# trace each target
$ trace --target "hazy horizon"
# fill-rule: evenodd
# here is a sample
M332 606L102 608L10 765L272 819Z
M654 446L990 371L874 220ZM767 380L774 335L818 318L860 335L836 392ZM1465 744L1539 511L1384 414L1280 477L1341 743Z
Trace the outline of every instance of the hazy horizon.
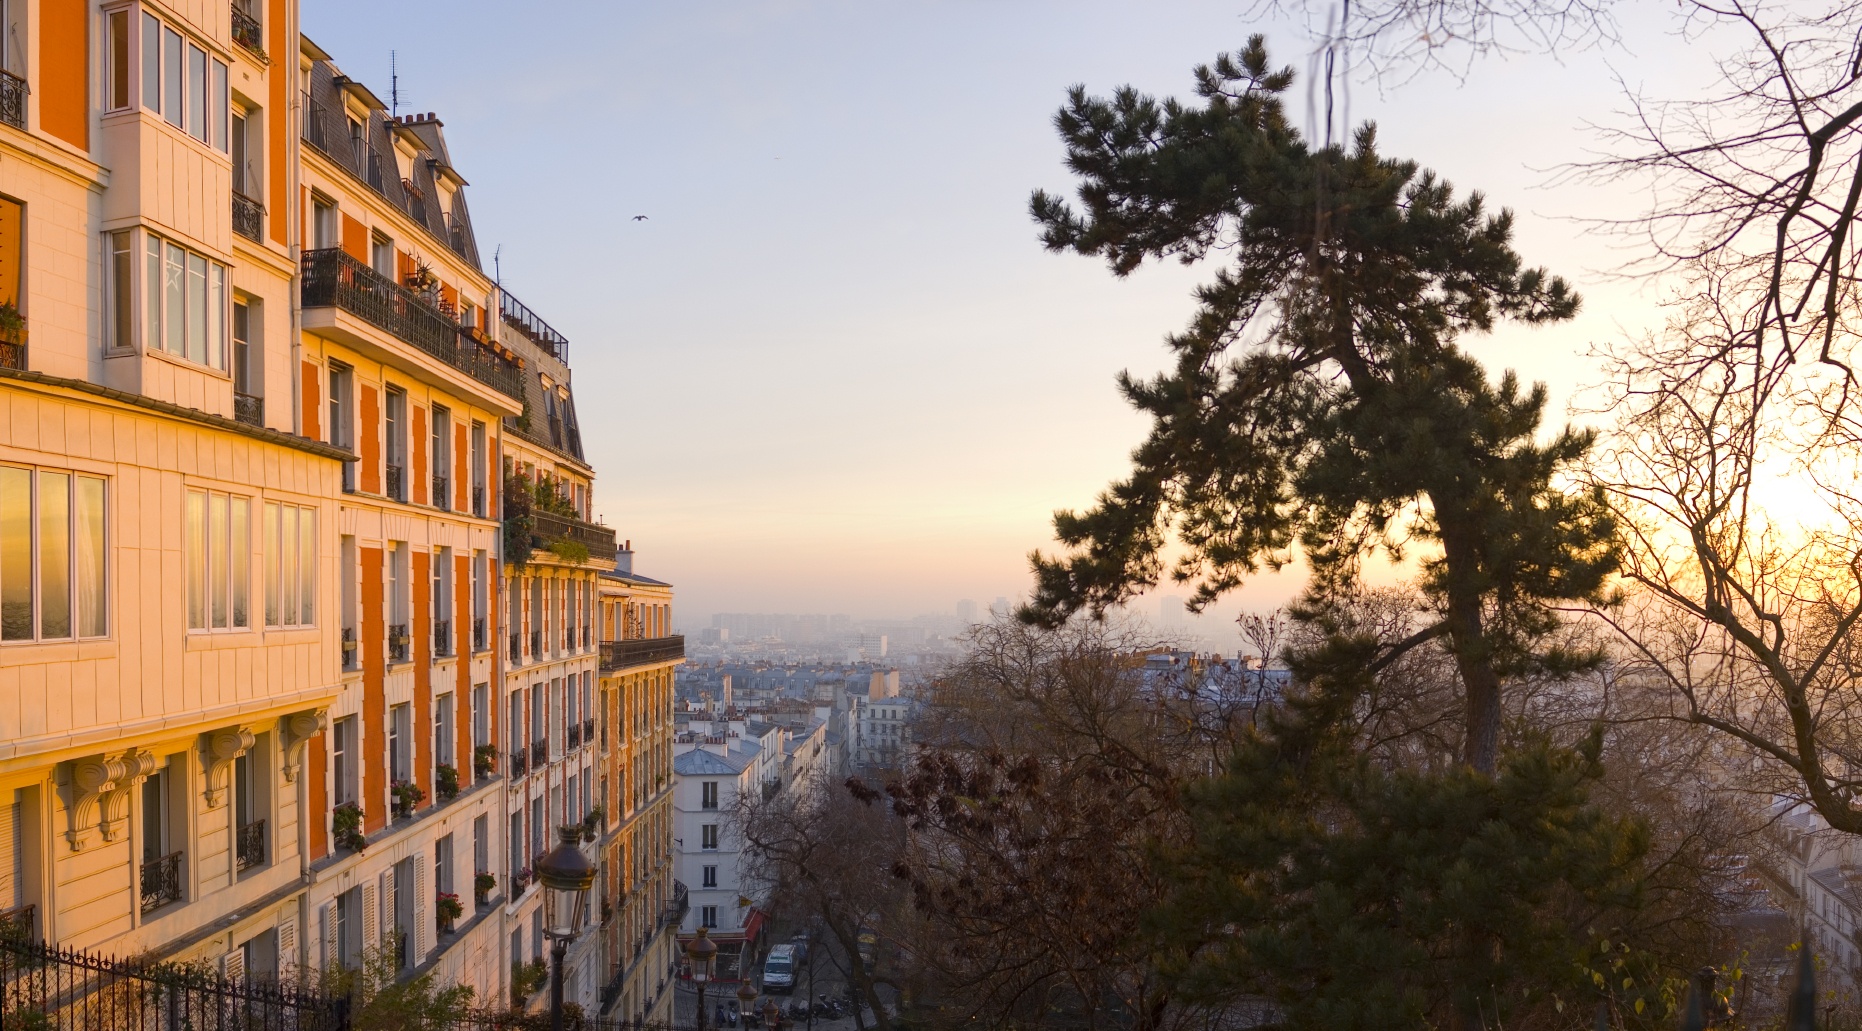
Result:
M403 111L437 112L468 193L481 252L517 296L568 336L585 444L597 472L596 511L637 549L636 570L676 585L675 622L694 630L718 612L844 612L859 618L902 618L1029 591L1028 551L1051 546L1051 511L1086 505L1126 464L1147 426L1117 396L1115 374L1159 368L1164 335L1184 324L1208 268L1152 267L1119 281L1093 260L1044 253L1026 211L1031 189L1073 192L1050 118L1074 82L1102 95L1127 82L1157 95L1190 96L1191 68L1265 30L1275 61L1307 70L1309 39L1296 25L1242 21L1232 5L749 3L694 5L532 4L522 19L472 0L435 19L429 9L338 1L305 9L305 29L347 72L387 97L390 49L397 51ZM1559 411L1595 373L1584 350L1651 321L1650 286L1607 278L1622 256L1564 217L1635 209L1632 189L1543 188L1550 169L1595 145L1582 122L1607 120L1617 97L1610 66L1676 79L1700 73L1706 55L1631 22L1624 33L1640 49L1475 62L1464 85L1439 72L1387 90L1357 82L1348 101L1353 120L1378 120L1382 147L1518 210L1517 245L1526 259L1575 280L1588 300L1578 320L1549 330L1510 329L1470 346L1490 367L1550 381ZM1198 623L1218 627L1242 610L1280 605L1300 584L1294 572L1254 582ZM477 45L485 24L499 25L498 75L453 56ZM1289 103L1298 117L1308 109L1304 78Z

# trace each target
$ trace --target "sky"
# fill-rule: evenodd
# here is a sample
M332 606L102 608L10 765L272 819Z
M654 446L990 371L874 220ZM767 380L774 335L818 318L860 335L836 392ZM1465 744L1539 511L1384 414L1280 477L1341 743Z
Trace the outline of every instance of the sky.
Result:
M1190 69L1264 31L1274 60L1306 71L1312 43L1301 24L1243 18L1244 3L810 0L415 5L306 0L303 28L347 72L387 98L392 49L404 113L435 111L467 188L480 252L514 294L567 336L585 447L597 471L596 512L637 550L636 570L675 583L678 629L708 626L711 612L842 612L861 618L902 618L1029 591L1028 551L1051 546L1051 512L1083 505L1129 468L1129 453L1148 427L1116 394L1115 375L1161 368L1164 335L1183 326L1208 267L1151 267L1121 281L1092 259L1044 252L1026 210L1030 191L1073 192L1051 121L1070 84L1191 97ZM1526 259L1574 280L1587 299L1580 317L1555 329L1505 329L1470 347L1490 365L1549 383L1559 416L1601 377L1588 350L1657 322L1661 283L1612 275L1629 254L1573 219L1633 213L1643 199L1632 183L1584 187L1556 180L1555 169L1599 146L1590 124L1612 122L1622 106L1619 78L1669 94L1704 75L1706 50L1677 44L1661 22L1626 23L1624 48L1476 61L1463 80L1436 71L1396 85L1357 81L1348 94L1352 121L1377 120L1383 152L1412 158L1518 214L1516 245ZM1217 633L1239 612L1274 607L1298 589L1297 573L1259 579L1198 622ZM1303 78L1290 107L1307 118Z

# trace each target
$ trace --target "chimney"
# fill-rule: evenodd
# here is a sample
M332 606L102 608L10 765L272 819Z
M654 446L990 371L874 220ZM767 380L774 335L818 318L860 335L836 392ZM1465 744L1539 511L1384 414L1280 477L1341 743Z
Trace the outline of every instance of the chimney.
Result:
M625 541L617 550L616 561L616 573L629 574L633 573L632 562L634 555L630 539Z

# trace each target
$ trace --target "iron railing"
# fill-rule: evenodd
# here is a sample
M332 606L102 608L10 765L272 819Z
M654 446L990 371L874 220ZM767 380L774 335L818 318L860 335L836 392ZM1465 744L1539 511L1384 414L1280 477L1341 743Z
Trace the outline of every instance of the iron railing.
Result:
M567 627L564 631L563 651L573 651L576 647L576 629L573 627Z
M435 474L432 478L430 500L433 507L448 511L452 509L448 477Z
M25 332L21 330L15 333L0 332L0 367L23 371L27 371L27 345Z
M263 398L236 391L234 395L234 417L236 421L253 426L264 427L264 402Z
M568 727L566 733L567 742L566 746L567 750L572 751L577 749L581 746L582 740L581 727L579 723L571 723Z
M262 239L264 206L257 201L235 190L231 192L232 225L233 231L254 242L258 242Z
M595 720L591 717L584 720L582 726L584 739L592 743L594 739Z
M262 44L262 27L258 20L236 0L231 5L231 33L234 40L262 60L269 60Z
M403 467L398 465L390 464L386 466L386 487L385 496L398 501L405 501Z
M509 754L510 762L509 775L514 778L521 777L527 773L528 754L527 750L521 749Z
M684 635L674 635L665 637L601 642L599 670L605 673L636 666L681 659L685 656Z
M390 662L404 662L408 660L408 652L411 641L406 624L389 625L388 632L388 656Z
M521 376L516 364L474 342L461 343L462 328L427 298L396 283L336 247L304 252L302 302L305 307L337 307L361 318L494 389L513 397L523 397Z
M485 493L483 486L473 486L472 491L472 514L479 517L484 517L485 513L484 499Z
M265 861L265 819L259 819L239 827L237 834L237 864L239 871L262 865Z
M487 629L485 617L474 617L472 628L472 647L474 651L482 651L486 649L487 643Z
M435 656L448 656L453 654L450 629L450 621L444 620L438 620L433 622L433 647Z
M147 914L182 899L182 874L183 852L177 851L141 865L140 874L141 913Z
M341 631L341 644L343 668L348 671L358 668L359 664L358 660L359 652L357 645L356 632L355 627L344 627Z
M534 740L529 751L533 766L541 767L548 762L549 757L548 740Z
M30 91L26 80L10 71L0 70L0 121L23 130L26 128L26 98Z
M587 547L593 556L611 557L615 554L616 531L610 528L535 509L532 513L532 531L534 536L547 539L568 540L580 543Z
M543 656L543 633L541 629L530 631L530 654L535 661Z
M512 631L509 635L509 661L514 665L521 665L521 633Z

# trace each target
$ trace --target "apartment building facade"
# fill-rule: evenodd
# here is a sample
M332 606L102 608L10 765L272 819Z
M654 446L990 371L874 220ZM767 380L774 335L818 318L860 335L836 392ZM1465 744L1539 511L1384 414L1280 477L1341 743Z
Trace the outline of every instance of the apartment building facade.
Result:
M1 4L0 109L0 759L0 919L59 945L214 962L230 972L285 977L298 967L351 963L392 942L398 967L472 985L487 1004L508 998L510 964L541 955L539 891L528 872L561 823L589 823L589 854L633 864L666 852L651 793L630 800L618 787L670 726L672 652L610 686L596 613L617 553L612 532L591 523L594 471L581 452L563 338L485 274L442 122L429 114L398 115L299 31L296 0L190 4L27 0ZM663 865L595 913L575 953L576 991L596 1003L622 967L604 922L639 916L647 892L674 895ZM510 482L527 485L528 518L508 520Z

